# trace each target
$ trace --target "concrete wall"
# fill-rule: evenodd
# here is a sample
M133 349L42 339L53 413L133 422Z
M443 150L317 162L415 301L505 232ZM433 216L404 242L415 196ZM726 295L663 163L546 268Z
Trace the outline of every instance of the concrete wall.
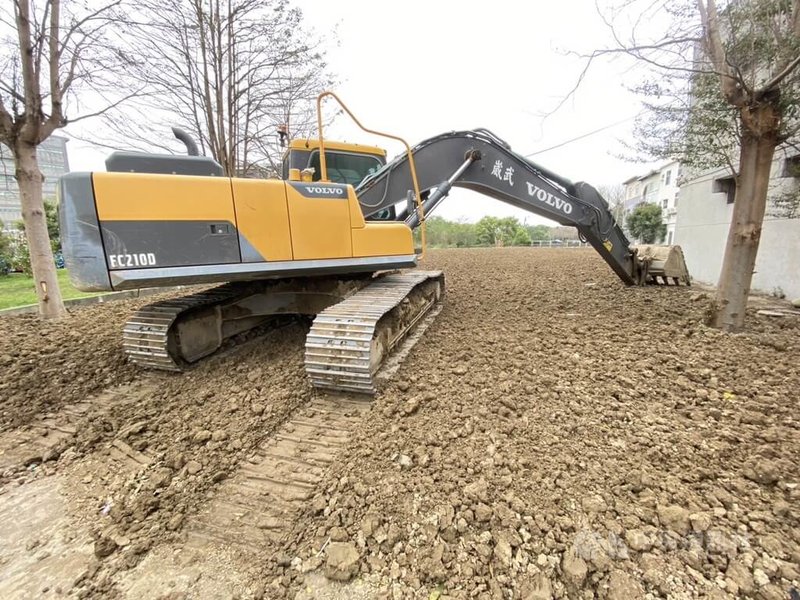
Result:
M712 193L713 179L727 176L725 171L719 170L705 174L681 186L677 215L675 243L682 246L690 273L694 279L717 285L732 214L733 204L727 204L726 193ZM752 285L752 289L772 294L779 288L790 299L800 298L800 219L781 219L767 215L765 218ZM787 185L797 185L793 180L775 177L773 189ZM773 168L773 175L780 172L777 163Z

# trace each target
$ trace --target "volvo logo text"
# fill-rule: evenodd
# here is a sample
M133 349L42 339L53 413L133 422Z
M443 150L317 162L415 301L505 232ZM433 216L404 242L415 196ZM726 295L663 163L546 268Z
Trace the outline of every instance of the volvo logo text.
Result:
M333 195L340 196L344 195L344 189L339 187L332 187L310 186L305 186L306 193L313 194Z
M566 214L571 214L573 207L569 202L552 194L541 188L527 181L528 195L531 196L542 202L554 207Z

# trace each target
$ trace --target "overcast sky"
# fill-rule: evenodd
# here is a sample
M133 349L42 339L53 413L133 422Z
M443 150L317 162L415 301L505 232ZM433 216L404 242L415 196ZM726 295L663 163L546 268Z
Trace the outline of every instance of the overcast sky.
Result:
M366 126L400 135L412 144L445 131L486 127L508 141L516 152L528 155L616 123L603 131L530 158L564 177L597 185L618 183L648 168L615 157L625 150L619 140L632 138L633 118L641 108L638 101L625 87L634 84L640 75L621 61L595 63L576 93L558 111L544 118L573 89L585 61L570 52L586 52L609 45L609 34L598 15L593 0L563 0L543 2L496 0L491 2L411 0L401 2L298 0L294 3L303 9L306 23L319 35L338 40L338 44L327 43L328 64L341 81L335 90ZM475 220L484 215L515 215L534 224L545 220L466 190L454 190L437 211L442 217ZM73 139L69 145L72 170L102 170L106 150L93 150L85 143ZM386 146L392 157L400 148L362 133L343 116L331 127L326 137Z

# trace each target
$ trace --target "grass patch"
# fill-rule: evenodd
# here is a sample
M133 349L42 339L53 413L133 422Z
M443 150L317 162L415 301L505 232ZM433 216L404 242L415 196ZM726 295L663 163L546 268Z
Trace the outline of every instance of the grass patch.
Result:
M0 276L0 310L38 303L37 300L33 278L20 273L13 273L4 277ZM63 300L99 295L95 293L82 292L73 287L69 280L68 274L65 269L57 269L57 276L62 294Z

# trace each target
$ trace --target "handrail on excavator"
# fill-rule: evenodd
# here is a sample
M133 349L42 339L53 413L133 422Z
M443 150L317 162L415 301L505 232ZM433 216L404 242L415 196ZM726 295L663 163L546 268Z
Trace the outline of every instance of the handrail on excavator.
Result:
M425 257L426 237L424 211L421 200L421 196L416 173L416 167L410 145L401 137L367 128L359 121L342 100L332 91L324 91L317 96L317 115L320 149L320 175L321 181L328 181L324 142L322 114L322 99L327 96L332 97L360 128L365 132L397 141L405 145L415 196L415 200L420 222L420 230L421 252L418 256L419 261Z

